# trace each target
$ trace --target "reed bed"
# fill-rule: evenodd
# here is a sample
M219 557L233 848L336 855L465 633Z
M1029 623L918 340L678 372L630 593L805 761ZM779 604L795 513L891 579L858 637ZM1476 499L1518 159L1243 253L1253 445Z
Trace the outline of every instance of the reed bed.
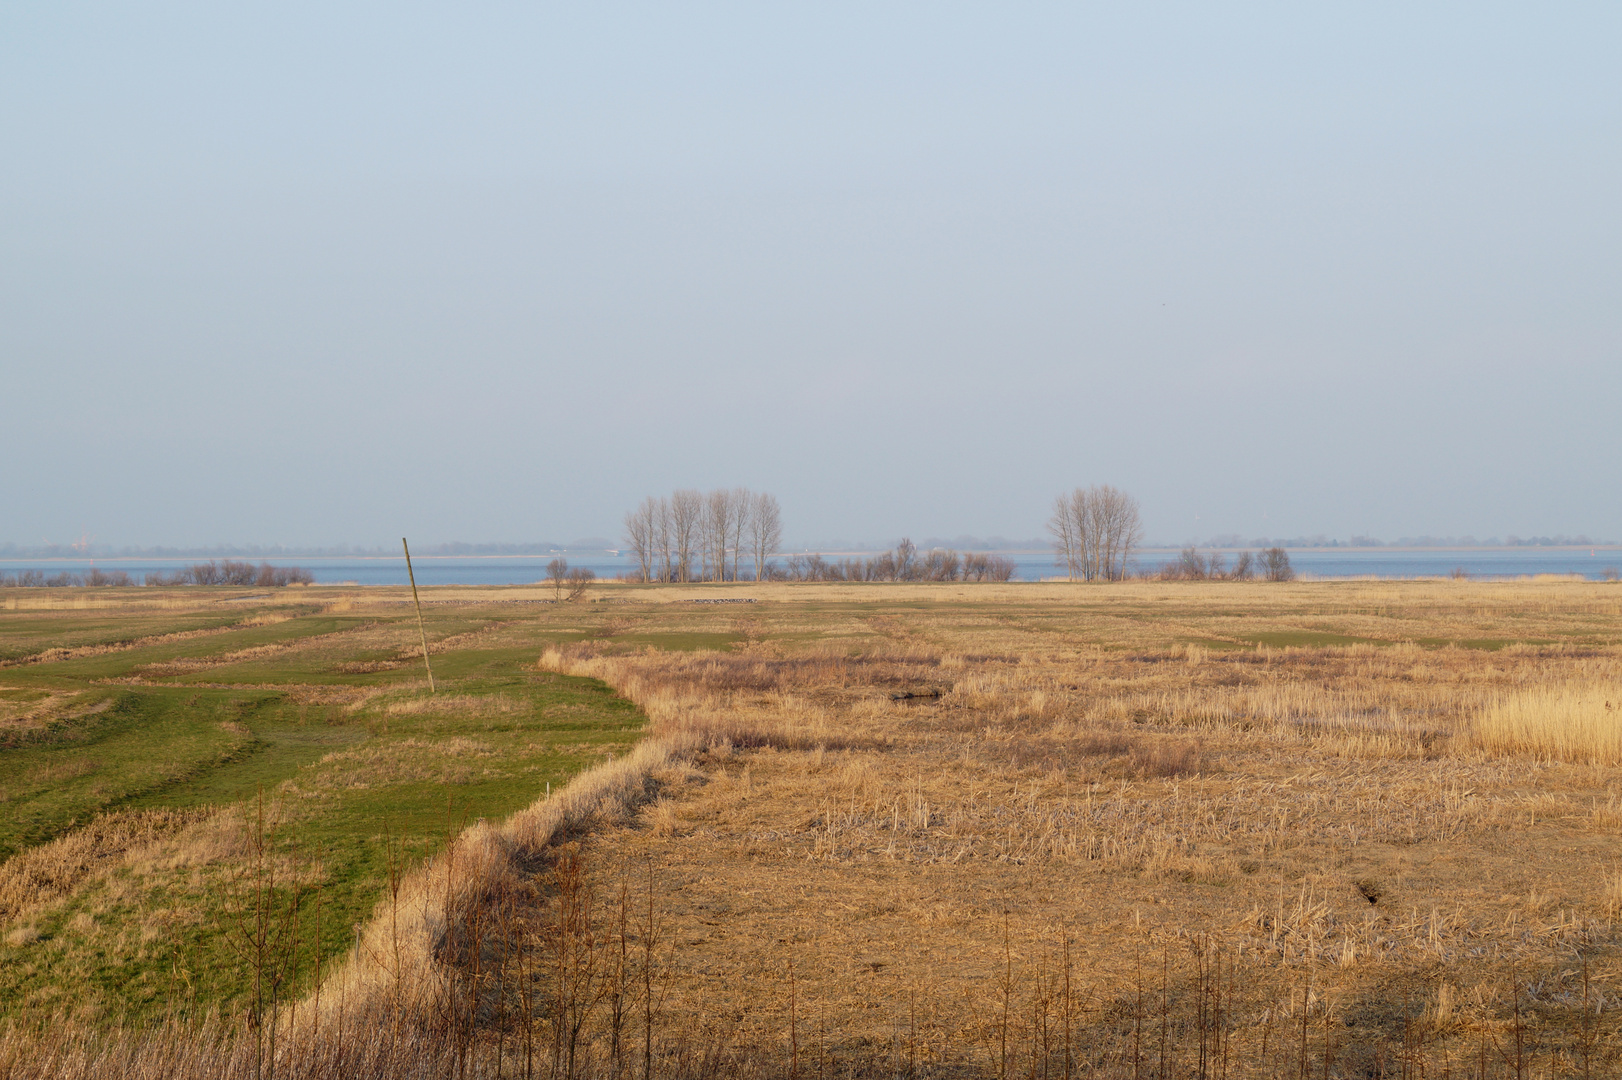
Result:
M1622 765L1622 683L1582 684L1569 683L1534 687L1497 697L1476 715L1470 731L1473 742L1489 753L1536 756L1554 760L1605 766Z

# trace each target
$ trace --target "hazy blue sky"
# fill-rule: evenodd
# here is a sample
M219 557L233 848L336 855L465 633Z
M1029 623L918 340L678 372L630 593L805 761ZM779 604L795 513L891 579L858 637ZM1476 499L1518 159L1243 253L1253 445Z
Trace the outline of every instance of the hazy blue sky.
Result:
M445 4L82 4L52 0L0 8L0 541L382 543L618 536L621 513L646 493L740 483L779 494L792 538L1039 533L1056 492L1107 481L1139 496L1150 536L1579 533L1622 537L1617 468L1622 458L1622 7L1614 4Z

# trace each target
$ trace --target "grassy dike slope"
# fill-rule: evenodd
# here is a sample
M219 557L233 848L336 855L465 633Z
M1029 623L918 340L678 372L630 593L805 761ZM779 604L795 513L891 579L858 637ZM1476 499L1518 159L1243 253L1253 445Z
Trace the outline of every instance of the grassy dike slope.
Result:
M17 590L5 599L45 609L0 611L0 855L0 991L0 1010L14 1016L73 1010L86 1019L193 1013L243 1004L255 969L249 957L269 941L295 982L307 982L318 960L345 951L389 881L477 818L500 819L637 739L641 714L595 682L535 670L534 657L548 643L582 638L571 609L531 603L432 603L426 610L439 694L428 695L412 611L391 591L164 590L162 608L140 589L94 591L95 608L68 606L90 591ZM257 928L266 911L274 915L271 934Z

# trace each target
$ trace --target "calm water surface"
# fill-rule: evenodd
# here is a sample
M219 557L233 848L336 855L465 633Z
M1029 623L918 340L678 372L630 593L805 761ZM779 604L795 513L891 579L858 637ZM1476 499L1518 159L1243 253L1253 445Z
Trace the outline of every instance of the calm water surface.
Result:
M1622 549L1601 547L1577 549L1570 548L1348 549L1320 548L1290 550L1291 563L1301 575L1332 578L1358 577L1403 578L1446 576L1457 569L1479 578L1509 578L1540 574L1573 574L1596 580L1622 565ZM485 557L414 557L413 562L418 584L512 585L543 581L551 556ZM319 584L400 585L408 581L403 557L341 557L337 558L286 558L263 560L279 566L301 566L310 570ZM0 574L12 575L25 570L40 570L48 576L64 572L82 575L94 566L106 571L125 570L138 581L148 572L169 573L201 560L111 559L109 560L0 560ZM1059 575L1051 552L1009 552L1016 564L1018 580L1032 580ZM635 562L628 557L599 553L567 558L570 565L588 567L601 577L614 577L635 570ZM1176 550L1145 549L1134 558L1139 569L1151 570L1177 558ZM1231 565L1235 552L1225 553Z

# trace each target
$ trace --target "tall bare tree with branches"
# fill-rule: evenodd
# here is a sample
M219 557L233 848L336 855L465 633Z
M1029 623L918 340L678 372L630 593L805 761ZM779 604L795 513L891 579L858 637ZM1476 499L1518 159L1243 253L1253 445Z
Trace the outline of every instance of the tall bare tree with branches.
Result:
M661 497L655 501L653 529L654 539L654 547L658 560L660 581L673 581L673 556L672 552L673 536L671 507L668 499Z
M1056 496L1052 515L1047 526L1053 537L1057 564L1064 567L1068 578L1073 581L1081 577L1083 557L1080 540L1081 522L1085 520L1085 513L1077 513L1076 504L1078 500L1085 504L1085 493L1079 487L1072 494Z
M740 486L734 488L730 494L730 510L727 543L731 557L730 580L739 581L739 569L753 496L749 489Z
M693 581L693 559L701 542L704 511L704 499L697 490L683 489L675 492L670 498L670 530L674 552L673 579L683 583Z
M759 493L752 496L749 503L748 526L749 539L753 557L755 581L764 581L770 555L780 546L782 538L782 526L780 508L775 496L765 493Z
M626 542L637 560L642 581L652 581L656 563L656 532L659 500L649 496L637 508L627 513L624 520Z
M705 499L703 529L705 541L704 546L704 572L702 576L708 580L725 581L728 566L727 549L734 510L732 492L726 489L717 489L708 493Z

